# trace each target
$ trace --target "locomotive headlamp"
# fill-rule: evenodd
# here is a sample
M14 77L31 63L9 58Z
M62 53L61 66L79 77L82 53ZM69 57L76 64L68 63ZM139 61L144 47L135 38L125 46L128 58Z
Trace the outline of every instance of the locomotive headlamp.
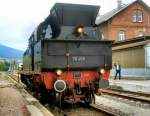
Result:
M57 75L61 75L63 73L62 70L58 69L56 72Z
M61 80L57 80L56 82L55 80L54 87L55 91L60 92L60 93L64 91L66 89L66 85L65 81Z
M104 69L100 69L100 73L103 74L105 73L105 70Z
M84 30L83 27L78 27L77 30L78 33L83 33Z

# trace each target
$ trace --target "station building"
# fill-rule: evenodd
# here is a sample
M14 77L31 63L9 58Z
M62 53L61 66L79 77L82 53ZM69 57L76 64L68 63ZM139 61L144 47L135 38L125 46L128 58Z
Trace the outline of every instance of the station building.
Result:
M139 79L150 79L150 36L141 36L143 37L138 37L126 40L127 41L118 41L113 43L112 51L113 55L114 56L112 58L113 62L119 61L119 64L120 62L122 68L121 70L122 76L126 78ZM112 71L112 75L113 77L115 73L113 69Z
M117 0L118 4L117 8L103 15L98 16L96 22L96 23L99 27L99 29L102 34L102 38L105 39L114 40L114 42L112 50L113 57L112 62L114 63L118 61L119 61L122 67L122 71L121 72L123 77L128 78L149 79L150 79L150 69L149 71L150 63L150 34L150 7L141 0L136 0L132 2L129 4L124 4L123 5L122 0ZM112 70L112 77L114 74L114 70Z
M118 41L126 40L127 39L134 38L140 36L146 36L150 35L150 7L147 5L141 0L136 0L133 2L129 4L124 4L120 1L122 0L117 0L118 2L118 7L107 13L101 16L101 15L97 17L96 23L99 27L99 29L102 34L102 38L104 39L108 39Z

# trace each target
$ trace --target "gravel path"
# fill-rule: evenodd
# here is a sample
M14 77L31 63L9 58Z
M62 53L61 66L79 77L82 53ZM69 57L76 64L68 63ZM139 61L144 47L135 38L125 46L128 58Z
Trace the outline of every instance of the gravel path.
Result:
M20 94L16 89L12 88L5 87L7 88L0 88L0 116L30 116L25 106L26 105L24 100Z
M17 89L15 88L13 83L10 81L9 80L7 77L5 77L3 73L0 73L0 116L30 116L29 112L28 112L26 107L26 103L24 99Z

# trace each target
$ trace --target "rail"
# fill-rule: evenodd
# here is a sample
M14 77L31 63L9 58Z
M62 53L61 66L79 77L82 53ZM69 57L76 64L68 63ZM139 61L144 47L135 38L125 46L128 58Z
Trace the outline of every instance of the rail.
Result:
M90 107L96 110L98 110L112 116L119 116L118 112L111 109L105 106L100 105L96 104L91 104Z
M5 74L14 80L19 83L20 81L19 73L18 75L12 73L12 72L8 72Z
M136 100L147 103L150 103L150 94L146 93L138 92L129 91L116 89L112 89L108 88L110 89L105 89L101 90L102 94L109 94L110 95L111 94L112 95L121 97L129 99Z

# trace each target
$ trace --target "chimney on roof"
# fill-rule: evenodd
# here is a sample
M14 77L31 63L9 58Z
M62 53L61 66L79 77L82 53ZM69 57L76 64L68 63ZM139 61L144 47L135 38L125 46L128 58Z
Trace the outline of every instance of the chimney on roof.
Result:
M117 7L119 10L122 6L122 0L117 0Z

